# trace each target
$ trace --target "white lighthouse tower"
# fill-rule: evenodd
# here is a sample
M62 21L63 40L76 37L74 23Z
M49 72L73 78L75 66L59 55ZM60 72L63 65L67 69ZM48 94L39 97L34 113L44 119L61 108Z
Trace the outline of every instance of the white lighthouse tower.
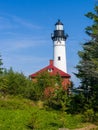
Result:
M63 25L59 19L58 21L55 25L55 29L53 35L52 33L53 47L53 53L54 59L53 57L54 62L54 66L66 73L67 73L67 69L66 58L66 47L65 42L67 37L68 36L64 34L64 30Z

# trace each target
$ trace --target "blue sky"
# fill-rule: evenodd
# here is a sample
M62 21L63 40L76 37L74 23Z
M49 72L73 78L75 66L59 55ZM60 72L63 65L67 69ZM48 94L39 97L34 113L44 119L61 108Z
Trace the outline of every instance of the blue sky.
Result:
M59 19L63 22L65 31L69 36L66 42L67 52L67 63L68 73L72 75L72 80L76 85L77 86L78 81L74 75L71 73L76 72L76 71L74 67L78 64L79 60L79 58L77 54L80 49L81 51L81 45L90 38L85 34L85 27L92 24L92 22L83 15L86 14L86 13L93 10L96 0L0 0L0 52L2 56L4 67L8 69L11 67L16 71L21 72L28 76L29 74L33 73L49 64L49 59L53 59L53 43L51 39L51 33L52 33L54 29L54 25L57 21Z

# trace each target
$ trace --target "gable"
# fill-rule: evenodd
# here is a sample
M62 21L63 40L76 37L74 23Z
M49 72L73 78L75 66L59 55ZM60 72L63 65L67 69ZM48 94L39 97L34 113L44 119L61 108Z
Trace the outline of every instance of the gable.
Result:
M38 71L30 75L31 78L35 78L41 73L45 71L49 72L51 76L52 74L53 76L58 74L63 78L70 78L71 76L67 73L66 73L61 70L57 68L53 65L52 60L51 60L49 65Z

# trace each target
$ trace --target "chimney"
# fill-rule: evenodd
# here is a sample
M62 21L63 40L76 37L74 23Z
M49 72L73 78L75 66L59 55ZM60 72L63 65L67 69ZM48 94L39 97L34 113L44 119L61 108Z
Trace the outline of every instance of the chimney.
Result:
M49 65L53 65L53 60L50 60L49 63Z

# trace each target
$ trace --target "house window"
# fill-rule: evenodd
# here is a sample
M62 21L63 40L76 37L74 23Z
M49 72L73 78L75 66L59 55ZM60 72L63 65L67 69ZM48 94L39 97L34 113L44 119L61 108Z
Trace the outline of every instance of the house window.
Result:
M50 68L49 67L48 72L52 72L52 69Z
M59 55L58 60L61 60L61 57Z

